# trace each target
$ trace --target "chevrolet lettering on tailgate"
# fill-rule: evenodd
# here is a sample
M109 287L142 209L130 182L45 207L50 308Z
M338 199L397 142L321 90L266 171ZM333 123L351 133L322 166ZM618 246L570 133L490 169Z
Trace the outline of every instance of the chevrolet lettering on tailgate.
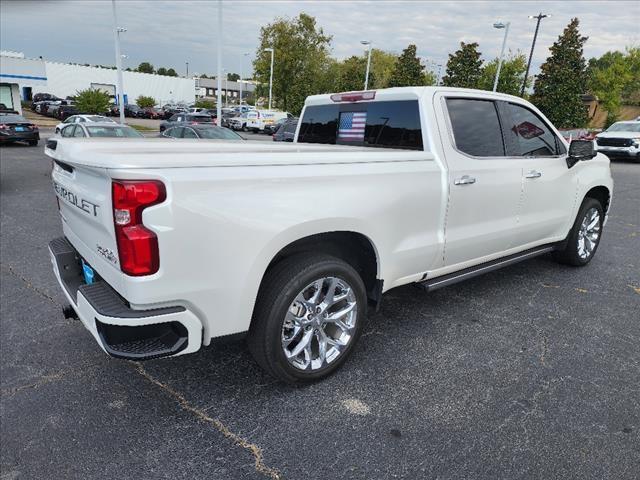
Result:
M76 194L59 184L55 182L53 182L54 189L58 197L62 199L68 203L93 216L97 216L98 207L99 206L87 200L81 198Z

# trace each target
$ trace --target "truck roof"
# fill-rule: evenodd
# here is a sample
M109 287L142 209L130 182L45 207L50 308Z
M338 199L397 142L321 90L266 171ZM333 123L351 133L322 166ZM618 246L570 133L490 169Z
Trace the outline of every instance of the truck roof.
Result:
M417 86L415 87L397 87L382 89L361 91L345 92L339 92L332 94L325 94L309 96L305 102L305 106L316 105L333 104L332 95L341 94L363 94L366 92L375 92L375 98L371 100L358 100L363 102L378 101L409 100L433 95L438 92L455 93L472 93L489 98L500 98L506 100L513 100L522 101L521 97L501 93L483 90L440 86Z

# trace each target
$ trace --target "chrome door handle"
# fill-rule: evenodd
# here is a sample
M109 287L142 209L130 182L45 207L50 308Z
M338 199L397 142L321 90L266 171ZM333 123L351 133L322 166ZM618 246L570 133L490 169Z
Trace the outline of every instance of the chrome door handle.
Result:
M454 185L464 185L473 184L476 182L476 178L465 175L460 178L454 180Z
M542 175L542 173L534 170L531 171L525 175L525 178L534 179L536 178L540 178Z

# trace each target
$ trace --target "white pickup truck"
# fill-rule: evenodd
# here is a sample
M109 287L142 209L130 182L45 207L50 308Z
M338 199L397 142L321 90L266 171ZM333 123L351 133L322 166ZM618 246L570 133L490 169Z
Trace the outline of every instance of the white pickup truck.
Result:
M411 87L308 97L293 144L155 139L51 139L45 151L53 160L52 176L65 235L49 243L54 271L70 304L64 314L79 318L105 351L115 357L138 360L190 354L220 337L246 335L250 350L259 364L277 378L290 383L314 381L327 375L343 364L361 334L369 305L378 306L383 292L412 282L428 291L550 251L561 262L578 266L587 264L596 252L611 202L613 184L608 157L594 152L593 142L578 140L569 145L537 109L520 98L482 91L435 87Z

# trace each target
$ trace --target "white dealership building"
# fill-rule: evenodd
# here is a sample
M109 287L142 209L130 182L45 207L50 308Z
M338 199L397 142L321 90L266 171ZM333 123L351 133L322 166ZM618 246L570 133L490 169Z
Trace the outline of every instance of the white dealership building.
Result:
M117 73L114 69L55 62L41 59L26 59L23 53L2 51L0 55L0 88L3 92L3 99L8 99L10 94L14 104L13 108L18 109L16 104L16 92L22 100L29 100L37 93L49 93L62 98L75 95L77 91L92 88L104 90L111 95L115 95ZM123 71L123 90L126 97L126 103L135 103L135 99L140 95L151 96L160 104L179 102L189 103L195 101L195 79L125 71Z

